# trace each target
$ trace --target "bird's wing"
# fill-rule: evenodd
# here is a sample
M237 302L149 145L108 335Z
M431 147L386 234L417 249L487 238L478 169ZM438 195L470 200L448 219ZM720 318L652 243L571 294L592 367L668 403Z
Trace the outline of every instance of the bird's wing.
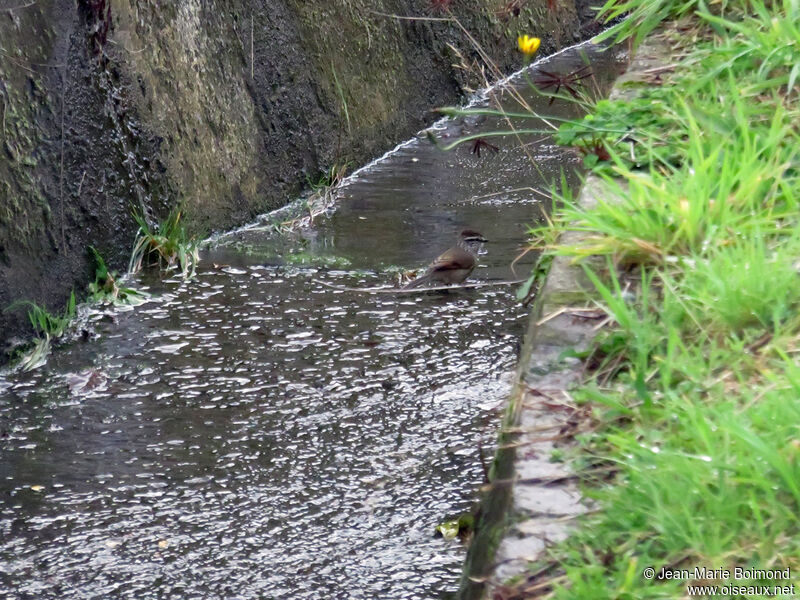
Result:
M429 267L429 271L465 270L473 269L475 262L475 258L469 252L457 247L448 250L438 257Z

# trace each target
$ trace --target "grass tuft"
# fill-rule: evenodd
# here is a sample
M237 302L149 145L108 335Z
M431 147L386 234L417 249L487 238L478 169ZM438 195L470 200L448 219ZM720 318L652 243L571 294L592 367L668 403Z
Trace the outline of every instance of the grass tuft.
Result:
M36 335L33 340L20 346L11 356L12 361L19 370L29 371L44 365L51 348L51 340L62 338L74 322L77 314L75 294L73 290L62 315L56 315L50 312L44 307L32 301L17 301L6 308L5 313L22 307L28 307L27 315Z
M166 219L162 221L154 228L150 226L144 216L134 209L133 216L139 227L129 265L129 273L135 273L148 266L157 266L161 269L169 269L177 266L184 277L193 277L199 257L198 248L199 244L197 240L189 236L181 220L181 210L179 207L172 210Z
M95 266L95 280L88 285L89 300L93 302L108 303L118 305L135 305L140 304L146 300L147 294L143 292L127 287L120 286L120 275L115 271L110 271L101 255L93 246L89 247Z
M74 291L70 293L70 297L62 315L56 315L51 313L43 306L28 300L15 302L6 308L5 312L11 311L21 307L28 307L27 316L36 334L41 337L47 337L58 338L63 336L69 326L76 316L76 299Z

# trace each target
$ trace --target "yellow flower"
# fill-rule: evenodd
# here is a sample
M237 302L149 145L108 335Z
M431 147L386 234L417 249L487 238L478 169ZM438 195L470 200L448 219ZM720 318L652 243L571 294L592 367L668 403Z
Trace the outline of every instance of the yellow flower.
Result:
M518 44L519 50L527 56L533 56L537 51L541 43L540 39L535 37L531 37L526 34L518 37Z

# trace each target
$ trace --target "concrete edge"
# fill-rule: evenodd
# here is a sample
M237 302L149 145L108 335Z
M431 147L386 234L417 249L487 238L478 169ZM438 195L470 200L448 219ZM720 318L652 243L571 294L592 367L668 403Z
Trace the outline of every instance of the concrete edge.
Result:
M575 518L585 511L585 503L567 464L552 461L561 432L568 428L573 411L568 391L582 376L582 362L575 358L564 357L565 351L585 349L595 336L602 315L592 308L590 292L593 288L582 268L567 257L557 256L554 260L533 306L511 393L501 427L489 485L483 491L476 524L476 532L467 555L458 596L459 600L477 600L488 597L510 579L524 576L530 563L541 556L549 544L565 539ZM658 73L669 64L671 50L663 34L653 34L639 47L625 74L618 79L609 95L610 99L624 99L632 95L631 84L657 82ZM588 174L577 202L580 207L588 208L601 201L614 200L610 188L599 176ZM569 231L560 241L569 244L578 242L586 234Z

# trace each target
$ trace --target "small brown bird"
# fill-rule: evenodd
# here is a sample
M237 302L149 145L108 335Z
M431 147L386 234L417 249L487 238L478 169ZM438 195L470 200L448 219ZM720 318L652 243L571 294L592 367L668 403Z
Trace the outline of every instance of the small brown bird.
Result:
M403 289L412 289L425 286L451 285L461 283L471 274L477 263L477 255L480 245L488 241L479 232L467 229L461 232L458 243L440 255L428 268L425 274L406 285Z

